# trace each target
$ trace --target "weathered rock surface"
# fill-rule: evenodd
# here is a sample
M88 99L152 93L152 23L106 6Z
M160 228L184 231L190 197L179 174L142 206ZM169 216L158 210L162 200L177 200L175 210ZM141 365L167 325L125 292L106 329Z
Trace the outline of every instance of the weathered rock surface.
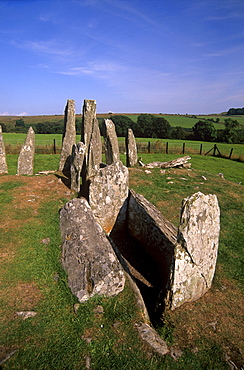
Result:
M186 156L179 158L166 162L161 162L157 161L146 164L144 164L141 160L141 159L137 162L142 166L148 168L167 168L180 167L180 166L184 167L184 166L189 168L190 167L188 161L192 158L189 156Z
M0 174L6 174L8 173L8 169L6 160L5 147L3 139L2 131L2 127L0 124Z
M86 148L83 142L78 142L77 145L74 145L73 148L72 158L70 170L71 172L71 189L77 192L78 194L80 191L80 180L81 172L85 155L85 152Z
M210 289L214 275L217 258L220 227L220 212L216 195L205 195L199 192L183 200L180 223L178 233L178 241L175 250L175 261L174 274L172 286L172 296L171 309L177 308L185 302L194 301L198 299L206 293Z
M60 224L62 240L62 264L68 275L68 284L73 294L77 296L80 302L84 302L96 294L100 295L111 296L116 295L124 289L125 277L121 266L118 261L113 249L100 225L96 221L92 212L87 202L84 198L70 200L62 209L60 215Z
M141 338L151 346L154 350L155 351L162 356L169 354L170 350L167 345L167 344L152 327L145 323L140 323L142 324L136 324L136 327L138 331Z
M174 250L177 239L177 230L162 214L157 208L141 195L134 192L130 189L130 193L128 205L128 216L127 220L129 233L133 238L139 242L141 247L147 254L153 262L154 266L154 272L157 277L159 287L162 292L162 300L166 305L170 305L169 299L174 265Z
M75 104L74 100L67 100L67 103L65 109L64 125L64 129L62 141L62 147L60 156L59 171L63 172L69 176L70 174L70 168L72 157L72 149L76 142L76 138L75 115Z
M102 144L99 126L98 120L94 117L92 124L92 130L90 140L88 147L87 159L86 168L86 178L89 179L90 177L95 175L100 168L100 165L102 161Z
M132 129L128 129L127 131L126 142L126 163L127 167L130 167L135 165L135 163L136 165L138 160L137 153L137 149L136 142Z
M123 166L122 161L118 161L110 165L100 169L96 175L90 179L89 196L89 203L94 215L99 223L108 234L111 231L119 214L120 214L121 220L126 218L126 207L122 207L127 199L128 195L128 191L129 175L127 167Z
M22 145L18 159L17 172L18 175L33 175L34 162L35 144L35 134L34 130L30 127L27 134L24 144Z
M86 146L88 152L89 144L91 139L93 124L94 119L96 118L96 100L84 100L82 112L83 113L82 120L82 133L81 140Z
M117 137L114 123L109 119L105 119L103 123L103 128L104 144L105 148L106 164L111 164L117 161L119 161L120 157L119 152L118 138Z

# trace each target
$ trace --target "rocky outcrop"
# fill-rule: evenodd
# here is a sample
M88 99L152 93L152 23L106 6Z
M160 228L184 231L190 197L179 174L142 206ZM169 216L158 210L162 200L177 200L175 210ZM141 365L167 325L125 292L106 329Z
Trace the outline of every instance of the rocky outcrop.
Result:
M6 160L5 147L3 139L2 130L1 124L0 126L0 174L6 174L8 173L8 169Z
M85 147L84 143L78 141L77 145L73 145L73 150L71 164L70 170L71 174L71 189L77 192L78 194L80 191L80 177L85 155Z
M17 171L17 175L33 175L34 164L35 144L35 134L34 130L30 127L27 134L24 144L22 145L18 159Z
M122 291L124 287L125 279L124 274L111 245L108 240L102 228L97 222L87 202L84 198L70 200L62 209L60 213L60 224L62 240L62 264L68 275L68 284L73 294L76 295L80 302L84 302L96 294L100 295L111 296L115 295Z

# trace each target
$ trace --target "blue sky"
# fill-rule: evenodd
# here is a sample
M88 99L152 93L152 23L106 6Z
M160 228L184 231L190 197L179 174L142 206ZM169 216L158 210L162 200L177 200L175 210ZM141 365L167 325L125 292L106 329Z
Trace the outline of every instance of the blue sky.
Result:
M62 114L68 98L76 101L76 112L80 114L84 99L95 99L97 103L97 112L102 113L110 111L118 113L173 113L204 114L222 112L232 107L244 107L244 0L0 0L0 115L25 115Z

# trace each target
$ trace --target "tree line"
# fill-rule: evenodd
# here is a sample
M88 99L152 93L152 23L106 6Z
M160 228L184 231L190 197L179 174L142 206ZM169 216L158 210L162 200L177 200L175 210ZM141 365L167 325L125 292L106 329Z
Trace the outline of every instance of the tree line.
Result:
M176 139L181 140L192 140L216 142L239 143L244 143L244 129L240 127L239 123L236 119L228 118L224 119L224 129L218 130L214 127L214 123L219 122L219 118L201 119L190 129L186 129L179 126L175 127L171 127L170 123L163 117L157 116L150 114L139 114L136 121L134 121L126 115L113 115L110 117L114 123L116 128L117 137L125 137L127 132L128 128L132 128L135 137L140 138ZM38 134L63 134L64 123L63 120L53 122L49 122L49 121L32 124L34 131ZM31 125L26 123L22 117L15 122L15 126L8 131L8 127L4 124L1 124L3 132L19 132L26 133ZM82 118L76 118L76 130L77 134L81 134L81 124ZM101 131L102 133L102 126L103 118L98 118Z

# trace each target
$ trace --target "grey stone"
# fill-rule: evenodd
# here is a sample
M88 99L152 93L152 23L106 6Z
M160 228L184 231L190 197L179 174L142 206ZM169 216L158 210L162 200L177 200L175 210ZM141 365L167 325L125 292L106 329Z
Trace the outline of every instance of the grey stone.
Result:
M95 217L99 223L107 233L110 233L119 215L121 222L126 219L126 206L123 204L126 202L128 195L128 191L129 175L127 167L123 166L122 161L118 161L110 165L100 169L96 175L90 179L89 196L89 203Z
M127 131L126 142L126 163L127 167L135 166L134 165L138 163L136 162L138 161L137 150L136 142L132 129L128 129Z
M73 145L73 150L71 164L70 168L71 176L71 189L77 192L78 194L80 191L80 184L81 172L85 155L85 152L86 148L84 143L78 141L77 145Z
M111 164L119 160L120 159L118 141L115 129L115 126L111 119L105 119L103 123L103 130L104 142L105 150L106 162L107 164Z
M96 117L96 100L84 100L82 112L82 131L81 140L86 146L88 152L88 150L89 144L91 139L93 126L93 122Z
M93 120L92 131L89 144L88 145L88 149L86 167L86 178L88 179L96 174L99 169L100 169L100 165L102 161L102 144L98 120L95 117Z
M185 156L166 162L161 162L157 161L146 164L143 163L140 156L138 162L141 166L149 168L165 168L182 167L189 168L191 164L187 163L191 158L190 156Z
M100 225L96 221L92 212L87 202L84 198L70 200L62 209L60 213L60 225L62 240L62 264L68 276L68 284L73 294L76 295L79 301L83 302L96 295L114 296L123 290L125 281L125 277L121 266L118 261L113 249Z
M62 147L60 157L59 167L59 171L63 172L64 173L68 176L70 175L70 168L72 156L72 150L73 146L76 142L76 138L75 115L75 104L74 100L67 100L67 103L65 108L64 117L64 129L62 141Z
M7 174L8 172L7 164L6 159L5 147L3 139L2 131L2 127L0 124L0 174Z
M17 174L20 175L33 175L34 160L35 146L35 134L34 130L30 127L27 134L24 144L22 145L20 153L18 159Z
M141 338L150 345L150 347L154 349L157 353L163 356L170 353L170 351L166 343L152 327L145 323L140 323L142 324L136 324L136 327L138 331Z
M170 297L172 276L174 267L174 250L177 239L177 228L168 221L157 208L141 195L131 190L130 191L128 206L128 216L127 221L129 233L139 244L149 257L154 266L154 273L157 278L157 284L163 292L162 300L168 308L170 305Z
M202 296L210 289L214 275L217 258L220 227L220 212L216 195L205 195L199 192L183 200L180 223L178 231L178 239L175 251L175 258L174 275L172 285L172 297L171 308L173 309L178 307L184 303L197 300Z

